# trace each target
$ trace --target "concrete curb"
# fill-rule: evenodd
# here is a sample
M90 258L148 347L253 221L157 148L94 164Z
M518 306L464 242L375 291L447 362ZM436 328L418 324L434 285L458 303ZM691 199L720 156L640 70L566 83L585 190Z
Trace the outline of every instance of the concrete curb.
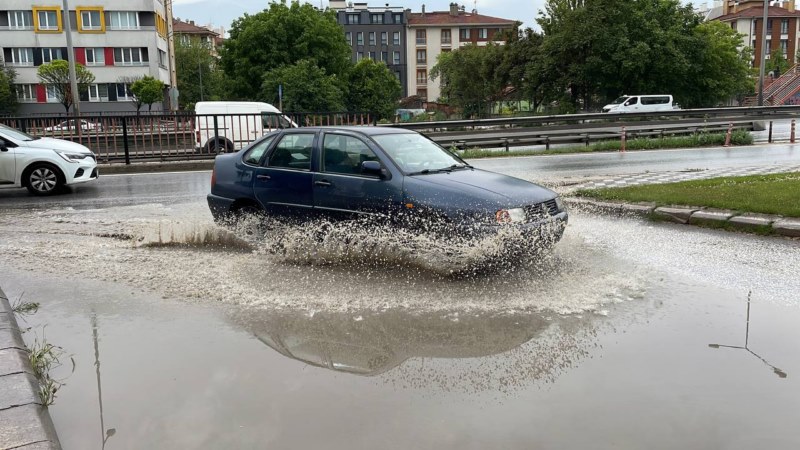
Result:
M780 216L749 213L739 213L735 211L720 210L704 207L658 207L652 203L636 204L608 202L582 198L568 197L564 201L569 205L579 210L584 210L619 216L631 216L647 218L653 220L662 220L675 223L715 227L747 232L753 232L757 230L767 231L772 234L789 237L800 237L800 218L785 218Z
M33 373L28 356L29 352L23 341L20 329L5 293L0 289L0 450L11 449L40 449L57 450L61 449L55 428L47 408L42 405L38 390L39 384Z
M214 159L208 160L189 161L169 162L139 162L128 165L122 164L98 164L98 171L100 175L148 173L209 170L213 169Z

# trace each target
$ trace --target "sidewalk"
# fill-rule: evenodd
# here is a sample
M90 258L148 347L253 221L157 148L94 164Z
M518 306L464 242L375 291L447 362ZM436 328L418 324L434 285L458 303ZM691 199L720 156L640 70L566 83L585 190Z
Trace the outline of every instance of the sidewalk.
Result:
M5 293L0 288L0 450L11 449L38 450L56 450L61 448L56 432L47 408L43 406L39 394L39 383L33 373L29 358L29 351L23 341L20 329Z

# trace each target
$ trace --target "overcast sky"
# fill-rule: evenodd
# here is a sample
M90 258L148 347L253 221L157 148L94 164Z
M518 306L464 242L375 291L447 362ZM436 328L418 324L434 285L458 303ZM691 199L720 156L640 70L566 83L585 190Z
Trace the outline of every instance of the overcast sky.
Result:
M184 20L194 20L199 24L206 24L210 23L216 26L221 25L228 29L231 22L246 12L252 14L264 10L270 0L174 0L174 15ZM526 26L533 26L539 10L543 8L544 0L477 0L477 8L479 13L502 18L521 21ZM390 6L399 6L412 9L415 13L421 10L421 5L425 3L427 11L439 10L443 11L449 9L449 3L453 0L404 0L400 1L382 0L368 1L369 6L380 6L389 2ZM458 4L464 4L467 10L472 10L475 6L474 0L467 1L461 0ZM693 4L703 4L707 0L693 0ZM320 5L320 0L308 1L316 5ZM328 0L321 0L323 6L327 6ZM688 4L691 0L681 0Z

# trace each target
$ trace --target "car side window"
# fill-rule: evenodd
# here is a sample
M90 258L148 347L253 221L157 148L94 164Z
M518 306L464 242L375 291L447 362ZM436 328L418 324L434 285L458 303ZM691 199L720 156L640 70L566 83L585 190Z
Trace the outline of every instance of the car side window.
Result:
M269 148L274 139L274 136L265 139L255 144L251 149L247 151L243 158L243 161L248 164L257 165L259 164L263 156Z
M310 170L311 166L311 158L314 134L308 133L294 133L284 135L273 150L269 157L268 164L269 167L285 168L305 170Z
M361 140L352 136L332 134L326 134L323 143L323 171L329 173L362 175L362 163L366 161L380 161L373 151Z
M626 105L633 105L638 104L638 97L631 97L626 103Z

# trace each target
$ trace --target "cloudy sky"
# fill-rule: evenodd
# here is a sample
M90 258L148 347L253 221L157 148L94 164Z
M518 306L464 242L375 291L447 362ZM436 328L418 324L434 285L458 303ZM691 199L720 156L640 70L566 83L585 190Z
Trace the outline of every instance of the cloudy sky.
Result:
M227 29L232 21L246 12L252 14L263 10L270 0L174 0L174 15L184 20L193 20L200 24L222 25ZM544 0L477 0L477 8L479 13L492 16L521 21L526 26L533 26L539 10L543 8ZM369 6L378 6L383 5L388 1L391 6L401 6L417 12L421 9L421 5L425 3L427 11L438 10L448 10L451 0L368 0ZM460 0L459 4L464 4L468 10L473 9L475 0ZM308 1L313 4L327 6L328 0ZM709 0L694 0L693 4L702 4ZM690 0L681 0L688 4Z

